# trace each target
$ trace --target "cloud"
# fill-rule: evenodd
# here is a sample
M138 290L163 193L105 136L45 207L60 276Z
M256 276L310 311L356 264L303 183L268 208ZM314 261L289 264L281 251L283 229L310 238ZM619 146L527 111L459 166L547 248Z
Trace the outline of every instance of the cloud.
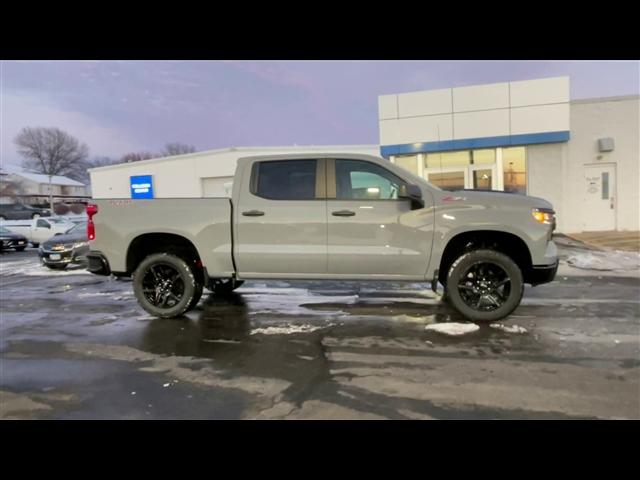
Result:
M22 91L10 91L4 90L1 97L0 112L0 138L2 163L15 164L21 164L21 159L16 151L13 139L23 127L57 127L68 132L89 146L91 156L107 156L118 157L127 152L142 148L140 144L132 139L126 132L80 112L64 109L55 103L51 98Z

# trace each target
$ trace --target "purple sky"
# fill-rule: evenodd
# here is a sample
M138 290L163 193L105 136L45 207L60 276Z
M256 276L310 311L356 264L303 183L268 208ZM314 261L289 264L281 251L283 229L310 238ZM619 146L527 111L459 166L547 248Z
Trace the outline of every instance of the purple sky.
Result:
M13 143L14 136L24 126L58 126L89 145L92 156L119 156L130 151L144 150L158 152L166 142L178 141L195 145L198 150L236 146L378 143L377 95L564 75L571 76L571 99L632 94L638 94L640 89L640 63L631 61L345 61L259 61L255 62L187 61L115 61L66 62L2 61L0 76L1 84L0 153L4 164L20 164Z

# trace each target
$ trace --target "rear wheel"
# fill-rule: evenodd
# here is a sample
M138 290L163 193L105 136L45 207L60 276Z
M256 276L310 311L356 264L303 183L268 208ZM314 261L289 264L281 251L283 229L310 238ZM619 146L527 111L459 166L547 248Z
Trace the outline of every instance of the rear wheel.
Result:
M517 264L507 255L493 250L480 249L463 254L452 265L448 273L447 284L447 294L448 300L452 306L468 319L477 322L491 322L504 318L513 312L520 303L524 289L524 285L521 271Z
M148 256L140 263L133 275L133 282L134 293L141 307L151 315L162 318L171 318L181 316L196 305L202 293L202 285L197 282L193 272L185 260L172 254L164 253L156 253Z
M38 213L33 213L31 217L33 219L41 218L39 217L42 216Z

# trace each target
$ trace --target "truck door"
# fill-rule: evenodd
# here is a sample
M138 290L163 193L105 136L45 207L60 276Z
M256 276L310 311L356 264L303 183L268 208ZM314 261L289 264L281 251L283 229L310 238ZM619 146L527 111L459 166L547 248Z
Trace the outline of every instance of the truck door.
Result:
M431 198L425 198L425 209L412 210L411 200L398 198L399 189L406 182L382 166L365 160L329 159L327 165L328 273L337 276L371 278L376 275L401 279L423 279L430 258L433 233L433 212L429 209Z
M325 160L304 158L284 160L258 160L247 166L251 171L244 173L234 216L237 220L236 257L236 266L242 278L263 277L281 277L294 278L298 275L303 276L327 273L327 226Z

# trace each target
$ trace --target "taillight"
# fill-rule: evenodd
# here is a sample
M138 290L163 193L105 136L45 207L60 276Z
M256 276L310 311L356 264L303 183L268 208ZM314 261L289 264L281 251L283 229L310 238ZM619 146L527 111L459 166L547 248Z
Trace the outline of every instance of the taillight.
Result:
M95 240L95 226L92 219L94 215L98 213L98 206L94 204L87 204L86 211L89 218L87 226L87 235L89 240Z

